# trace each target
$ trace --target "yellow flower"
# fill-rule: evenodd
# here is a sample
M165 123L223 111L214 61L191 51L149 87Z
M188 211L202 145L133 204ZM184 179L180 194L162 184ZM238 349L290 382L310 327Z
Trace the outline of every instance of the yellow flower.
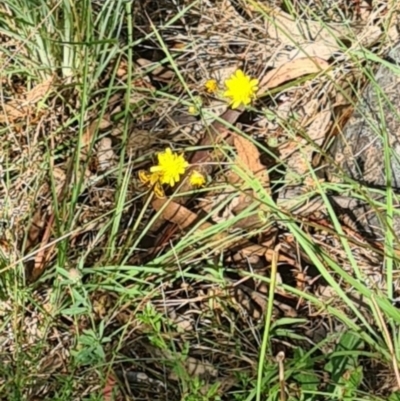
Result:
M193 171L190 176L189 179L191 186L196 187L200 187L204 185L206 181L205 177L200 173L197 171Z
M165 196L164 191L160 183L161 176L159 172L151 173L148 172L144 170L140 170L138 174L139 179L142 183L152 187L153 191L158 198L162 198Z
M250 104L255 97L258 86L259 81L257 79L253 79L249 76L244 74L242 70L239 69L228 79L224 82L227 89L224 93L224 96L230 99L232 109L238 108L241 104L246 105Z
M198 110L196 106L191 105L191 106L188 107L188 110L189 114L193 115L197 115L198 114Z
M144 170L140 170L138 174L139 178L140 181L144 184L148 184L151 186L158 182L160 179L160 174L158 173L150 173Z
M150 168L150 173L155 174L159 174L159 184L167 184L173 187L180 180L180 176L184 174L188 164L183 155L179 155L173 152L170 148L166 148L165 152L162 152L157 155L158 159L158 165L154 166Z
M155 195L159 198L164 198L165 196L164 190L160 183L158 181L154 186L153 191Z
M189 114L193 115L197 115L201 109L202 105L202 100L200 96L196 96L193 98L194 102L195 103L188 107L188 110Z
M214 79L210 79L206 81L205 86L207 92L210 93L215 93L218 89L218 85L216 80Z

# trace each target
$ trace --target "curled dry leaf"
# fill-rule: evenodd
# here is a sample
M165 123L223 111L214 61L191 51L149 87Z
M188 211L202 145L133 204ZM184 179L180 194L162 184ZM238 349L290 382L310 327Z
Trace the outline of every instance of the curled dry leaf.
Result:
M286 64L272 70L268 72L260 82L258 96L263 95L268 90L276 87L288 81L296 79L304 75L316 73L321 73L327 70L330 66L328 62L318 57L314 57L310 58L302 58L293 60Z

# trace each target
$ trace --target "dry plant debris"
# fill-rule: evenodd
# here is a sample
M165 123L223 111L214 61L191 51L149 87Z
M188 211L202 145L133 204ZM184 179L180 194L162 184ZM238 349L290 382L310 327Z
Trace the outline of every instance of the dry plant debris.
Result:
M340 136L366 80L367 59L385 55L399 38L393 16L399 11L396 2L332 1L329 11L321 2L235 0L182 2L180 9L174 1L146 1L133 3L133 14L121 9L116 19L132 26L96 26L111 11L107 2L93 1L93 43L78 29L76 37L62 38L52 31L51 43L67 44L45 59L50 62L63 48L63 61L42 73L18 71L19 59L39 70L41 51L32 53L33 39L43 34L40 21L24 40L2 30L0 70L6 72L1 80L0 123L4 140L0 145L0 316L3 320L0 338L0 388L10 394L17 386L15 377L27 376L21 398L42 399L70 391L70 399L89 399L91 392L107 400L122 399L243 400L261 390L264 399L305 399L312 394L347 394L354 399L368 393L394 401L400 387L395 348L396 301L399 295L396 240L387 234L383 242L363 235L347 214L358 202L348 188L328 178L325 165L334 162L328 151L333 140ZM2 4L0 12L20 24L12 9ZM256 382L258 372L273 372L266 383ZM77 385L67 391L60 377ZM39 58L31 65L28 54ZM118 42L113 36L126 31ZM260 352L266 343L267 357ZM74 56L66 50L77 47Z

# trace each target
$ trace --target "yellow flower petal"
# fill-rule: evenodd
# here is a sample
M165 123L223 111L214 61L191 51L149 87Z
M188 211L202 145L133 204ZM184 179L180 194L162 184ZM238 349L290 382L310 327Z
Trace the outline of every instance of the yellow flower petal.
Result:
M216 80L214 79L210 79L206 81L205 86L207 92L210 93L215 93L218 89L218 84Z
M159 174L159 182L162 184L167 184L172 187L179 181L181 176L185 173L188 164L183 155L179 155L173 152L170 148L166 148L164 152L162 152L157 155L158 161L158 165L150 167L150 172Z
M147 171L143 170L140 170L138 173L138 177L140 181L144 184L146 184L150 182L150 175Z
M254 88L258 90L258 88L259 80L257 79L253 79L250 81L250 85Z
M241 105L247 106L255 99L258 88L259 81L257 79L253 79L249 76L245 75L242 70L237 70L232 76L225 81L226 90L223 96L229 99L232 109L237 108Z
M165 149L165 151L158 154L158 159L159 165L161 165L167 163L173 158L173 154L171 149L169 147Z
M204 175L203 175L197 171L193 171L190 176L189 179L191 186L195 187L199 187L204 186L204 185L206 182Z
M147 185L152 186L161 180L161 176L160 172L156 171L148 172L144 170L140 170L138 174L139 179L142 183Z
M162 171L162 167L158 165L154 166L153 165L150 169L150 172L155 173L160 172Z
M150 178L150 185L153 185L159 182L161 178L161 174L157 172L153 173L151 173Z
M193 115L197 115L198 113L198 109L194 106L189 106L188 110L189 114Z
M164 198L165 196L164 190L163 189L160 183L156 183L153 189L154 194L159 198Z
M240 69L236 71L236 77L240 79L243 79L241 78L245 77L245 75L241 69Z

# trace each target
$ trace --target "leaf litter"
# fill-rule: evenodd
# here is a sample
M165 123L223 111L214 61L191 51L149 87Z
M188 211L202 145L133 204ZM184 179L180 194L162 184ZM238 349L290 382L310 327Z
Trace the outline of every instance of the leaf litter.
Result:
M372 48L380 39L380 27L369 24L368 15L379 15L363 11L363 24L352 25L328 21L324 26L311 15L296 19L284 10L255 1L237 2L224 0L220 5L205 4L188 12L189 26L181 25L186 34L176 37L176 32L161 29L166 43L177 42L170 47L189 86L199 91L199 83L211 77L219 79L244 64L250 73L260 79L260 96L255 117L245 110L226 110L220 99L209 96L204 107L218 111L217 117L187 119L186 106L147 95L156 89L172 83L177 96L186 97L171 65L160 65L158 58L140 56L135 61L139 66L130 102L136 114L129 124L126 174L134 173L129 176L116 244L129 258L114 260L106 258L111 233L104 229L111 223L107 214L113 204L117 178L111 173L120 161L125 122L120 119L122 93L109 100L106 113L99 117L96 111L89 113L79 158L85 177L73 231L66 234L74 245L68 254L71 269L80 259L86 268L129 264L150 271L166 253L170 253L171 266L163 266L152 275L138 274L137 279L152 285L152 291L133 298L122 307L114 291L93 291L91 299L104 301L103 313L96 313L96 320L106 319L108 327L118 327L118 315L129 330L117 351L125 362L115 362L115 370L137 378L137 369L149 386L156 380L163 385L143 392L166 399L179 399L175 381L182 380L182 370L204 382L207 391L214 382L220 397L230 396L239 388L234 371L254 378L259 349L260 322L266 314L269 287L263 278L268 278L276 244L281 244L278 260L278 288L274 302L273 323L284 325L284 319L306 318L291 326L296 335L280 336L275 331L271 341L272 354L283 348L289 358L297 346L308 350L318 341L321 326L333 333L342 323L330 318L304 299L284 290L283 285L300 289L309 295L325 294L320 300L347 313L351 313L318 273L313 262L286 227L284 217L292 218L317 245L352 274L351 265L331 222L323 212L307 203L297 215L282 207L280 194L292 184L304 184L299 192L320 191L309 169L315 153L324 152L325 139L332 130L337 89L331 84L333 79L339 87L357 79L346 72L351 63L338 39L350 42L351 49ZM1 235L10 261L29 255L33 257L33 279L54 269L59 222L69 217L50 208L51 186L44 173L40 180L48 185L39 196L21 182L31 182L38 161L43 162L45 131L55 132L69 116L61 116L58 122L44 112L44 120L37 126L28 124L41 108L41 102L59 112L51 98L61 88L49 80L3 104L0 122L10 124L10 148L3 149L11 160L29 160L30 165L18 163L20 178L12 182L11 191L1 190L10 209L5 218L13 223ZM171 142L178 148L192 146L186 157L209 178L211 185L203 190L193 191L187 180L189 168L181 184L164 199L156 199L141 213L146 202L135 174ZM358 264L367 276L374 277L374 285L384 289L378 267L383 249L357 238L349 239ZM61 187L69 187L71 155L63 150L54 180ZM161 337L173 343L175 352L163 350L144 320L151 314L162 322ZM179 241L200 221L197 244L192 244L180 254L176 254ZM65 350L55 370L61 373L72 345L69 333L62 331L62 344ZM46 305L52 293L51 278L45 278L42 291L36 294L38 302ZM253 208L265 200L265 194L272 196L281 214L278 220L268 208ZM53 143L55 149L76 135L76 126L70 125ZM207 251L201 242L202 233L220 226L226 228L206 238L214 248ZM106 400L118 384L111 373L103 389ZM196 330L178 330L183 315L196 323ZM119 384L138 396L138 380ZM23 227L30 220L27 247L21 248ZM37 374L49 379L55 373L40 369L49 363L37 364ZM266 194L249 190L248 180L256 180ZM387 379L385 386L376 385L376 390L386 394L394 387ZM124 83L127 64L119 66L117 76ZM132 287L133 275L114 285ZM139 243L129 242L132 231L141 235ZM218 262L222 261L224 281L215 279L220 272ZM19 198L29 199L28 206L24 211ZM48 345L53 346L61 339L51 338ZM336 64L331 60L339 54L343 57ZM90 385L97 386L96 378L89 377ZM146 26L138 14L136 24ZM224 127L222 119L237 129ZM137 51L148 54L139 44ZM105 347L109 355L116 351ZM33 313L39 321L44 316ZM27 142L33 147L25 151Z

